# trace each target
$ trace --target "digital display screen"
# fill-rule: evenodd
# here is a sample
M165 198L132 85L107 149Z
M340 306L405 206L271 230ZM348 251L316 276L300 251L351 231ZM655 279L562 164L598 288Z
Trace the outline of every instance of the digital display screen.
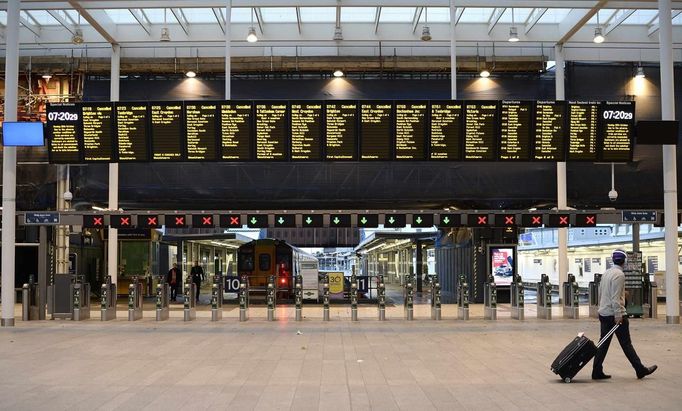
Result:
M483 101L479 102L466 102L465 107L465 123L464 156L464 160L478 160L491 161L495 160L495 153L497 129L497 117L498 103L494 101Z
M287 160L287 140L288 136L287 129L287 102L280 102L276 103L256 103L256 160Z
M85 162L109 162L114 161L114 134L115 130L114 117L114 106L110 103L80 103L81 110L83 145L83 158Z
M220 104L220 135L221 159L235 161L250 161L252 158L251 152L252 120L253 107L251 102L226 102Z
M635 114L635 103L631 101L625 101L623 102L604 102L601 106L602 141L600 145L602 150L601 160L611 162L626 162L631 161L633 146L634 116Z
M149 112L151 125L152 160L157 161L181 161L183 158L183 137L184 133L183 106L181 102L173 102L169 103L151 103Z
M147 127L147 103L121 103L115 106L116 112L118 159L123 162L128 161L149 161L149 149Z
M369 102L364 102L360 105L361 121L360 129L361 155L361 160L391 160L392 136L392 104L387 102L383 103Z
M79 138L80 132L80 108L74 103L63 103L59 104L47 104L46 113L48 121L48 146L50 162L63 164L76 163L80 162Z
M533 159L537 160L558 161L565 161L565 153L566 103L559 101L537 101L535 107L535 135Z
M292 102L290 105L290 125L291 147L291 160L296 161L318 161L322 160L322 154L323 108L323 102Z
M412 160L421 161L426 159L427 118L428 110L428 103L425 101L421 102L395 102L395 135L394 158L397 160Z
M508 246L491 246L488 248L490 273L496 285L510 285L513 279L515 271L515 248Z
M193 102L185 104L185 115L186 143L185 148L187 161L212 161L217 159L217 146L216 142L217 132L217 113L218 103L201 103Z
M3 122L2 134L4 146L44 146L44 137L43 122Z
M356 102L327 102L325 106L326 132L325 130L325 156L326 160L336 161L343 160L357 160L357 110L358 106Z
M597 161L597 143L599 119L599 112L600 104L593 102L569 102L569 128L568 151L568 160L574 160Z
M448 102L431 102L430 115L430 153L429 155L431 160L449 160L454 161L461 160L463 132L463 103L455 101Z
M500 133L499 160L529 161L531 158L531 148L532 116L533 106L532 102L524 101L501 101L500 112Z

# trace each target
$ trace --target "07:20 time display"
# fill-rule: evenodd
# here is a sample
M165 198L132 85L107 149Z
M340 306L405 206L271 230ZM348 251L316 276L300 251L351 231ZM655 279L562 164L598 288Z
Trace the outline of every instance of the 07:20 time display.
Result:
M79 117L77 113L65 112L50 112L47 114L48 120L53 121L78 121Z
M631 112L624 111L618 110L605 110L603 113L603 118L607 120L631 120L634 118L634 114Z

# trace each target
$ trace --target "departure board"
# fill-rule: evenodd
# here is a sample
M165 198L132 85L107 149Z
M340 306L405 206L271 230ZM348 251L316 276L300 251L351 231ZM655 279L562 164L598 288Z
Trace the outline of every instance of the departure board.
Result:
M288 136L287 131L287 102L281 102L273 103L265 102L256 103L256 160L287 160L287 140Z
M147 125L147 103L121 103L116 105L117 144L118 148L118 159L123 162L128 161L149 161L149 155Z
M73 103L61 103L59 104L48 104L46 111L48 122L48 140L49 156L50 162L64 164L75 163L79 163L81 158L80 153L79 141L80 109Z
M360 105L360 156L361 160L391 160L392 136L392 111L393 107L390 102L362 102Z
M327 102L325 105L325 117L326 121L325 140L325 159L333 161L344 160L357 160L357 102Z
M187 161L213 161L217 159L217 146L216 142L217 132L217 111L218 103L189 102L185 104L185 117L186 143L185 147L186 157Z
M499 150L498 159L504 160L529 161L531 158L532 124L532 112L533 106L532 102L524 101L502 101L500 105L500 131Z
M252 103L248 102L226 102L220 104L220 135L221 159L235 161L248 161L252 159L251 150L252 120Z
M601 132L602 140L600 145L601 149L601 160L612 162L627 162L632 160L633 140L635 105L634 101L627 101L623 102L604 102L601 106Z
M291 160L296 161L318 161L322 160L322 155L321 151L322 143L323 119L323 102L291 102L290 107L290 112Z
M565 161L565 152L566 104L561 101L537 101L535 105L535 128L534 151L533 160Z
M426 151L425 153L426 141L428 103L425 101L421 102L395 102L395 134L394 158L397 160L414 160L421 161L426 159Z
M110 162L114 161L113 152L114 120L114 108L112 103L81 103L81 117L83 144L83 160L86 162Z
M599 119L599 112L600 104L595 102L569 102L569 126L568 149L568 160L574 160L597 161L597 143Z
M495 160L495 152L497 129L497 115L498 103L494 101L473 101L465 103L465 126L464 149L464 160L478 160L491 161Z
M184 125L183 116L183 106L181 102L172 102L170 103L150 103L150 108L149 113L151 126L150 130L152 151L152 160L157 161L183 161L183 156Z
M432 160L449 160L454 161L461 160L463 132L463 103L456 101L432 101L430 107L430 151L429 158Z

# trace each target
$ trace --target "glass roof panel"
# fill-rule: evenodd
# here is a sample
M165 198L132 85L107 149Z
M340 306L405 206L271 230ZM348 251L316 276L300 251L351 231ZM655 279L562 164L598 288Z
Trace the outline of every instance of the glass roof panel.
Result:
M301 18L302 22L308 22L312 23L317 22L322 22L327 23L336 21L336 8L332 7L301 7L300 10Z
M465 8L463 12L459 21L461 23L487 23L494 9L492 8Z
M649 24L658 14L657 10L636 10L632 15L623 22L623 24L635 24L640 25Z
M7 24L7 16L6 11L2 10L0 10L0 23L6 26Z
M538 23L552 24L561 22L570 13L571 9L555 9L549 8L545 13L538 21Z
M425 12L422 12L420 18L420 22L426 22L426 17L428 17L428 23L450 23L450 11L448 7L429 7L425 9Z
M217 23L216 17L212 10L208 8L183 8L182 11L189 23Z
M128 9L108 9L104 11L114 23L119 24L137 24L137 21ZM82 22L85 19L81 19Z
M153 24L164 24L164 9L142 9L142 11L150 22ZM166 10L166 22L169 24L173 24L177 22L175 18L170 10Z
M598 12L599 22L599 24L603 25L619 10L617 9L603 9ZM597 15L596 15L590 19L587 23L588 24L592 24L596 25L597 23Z
M36 22L40 25L60 25L60 23L51 16L47 11L43 10L31 10L27 11ZM58 11L62 18L64 14Z
M67 14L71 21L77 24L79 18L79 14L77 11L73 10L63 10L64 13ZM81 24L88 24L86 20L85 22L84 19L81 19Z
M674 18L672 22L675 25L682 25L682 14L680 14Z
M251 21L252 8L231 8L231 23L250 23ZM253 18L255 24L256 20L255 15Z
M264 7L260 9L263 20L266 23L288 23L297 22L296 10L295 7Z
M382 7L380 18L380 22L411 22L413 21L416 9L415 7Z
M512 18L512 8L507 8L501 17L498 23L507 23L511 24L513 20L514 24L518 26L522 25L527 21L528 17L533 9L531 8L513 8L513 19Z
M341 7L341 22L373 22L375 19L376 7ZM383 10L382 13L383 16Z

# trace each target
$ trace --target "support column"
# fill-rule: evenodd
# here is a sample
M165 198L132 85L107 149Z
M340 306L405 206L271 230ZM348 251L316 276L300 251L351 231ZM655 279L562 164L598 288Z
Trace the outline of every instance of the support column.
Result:
M231 6L232 0L226 0L225 27L225 99L228 100L231 98L231 31L230 33L231 27Z
M632 244L633 252L637 252L640 251L640 225L639 223L636 223L632 224Z
M48 230L47 226L41 225L39 228L39 238L38 261L38 279L37 277L39 293L39 320L45 320L46 318L47 293L48 275L48 262L47 264L48 256Z
M568 280L568 228L558 228L558 281L560 296L560 302L564 300L562 283ZM563 46L555 45L555 70L556 74L555 83L555 100L565 100L565 58ZM565 210L567 207L567 183L566 162L557 162L557 210Z
M416 292L422 292L423 285L422 281L423 267L423 250L422 245L423 245L421 241L417 240L416 242L416 251L415 255L416 263Z
M112 283L118 284L117 278L119 270L118 257L118 236L117 229L109 227L108 231L107 256L107 273L111 278ZM111 101L119 101L120 93L120 45L112 45L110 80L110 97ZM111 211L119 208L119 163L111 163L109 166L108 207Z
M666 290L666 323L671 324L680 324L678 265L678 224L677 172L676 159L677 147L673 145L663 145L663 155L665 234L665 262L666 272L665 276ZM672 42L672 19L671 0L658 0L659 16L659 42L660 60L662 120L675 120L674 81Z
M451 68L451 99L453 100L457 99L457 65L456 67L457 59L457 49L455 28L456 26L456 19L457 9L455 6L455 0L450 0L450 46Z
M2 314L0 325L4 327L13 327L15 322L14 313L15 297L15 245L16 235L15 231L16 217L16 147L3 147L2 199L2 232L1 236L2 244L1 256L2 290ZM6 46L5 67L5 98L4 121L17 121L19 52L19 36L20 0L7 0L7 23L5 31Z

